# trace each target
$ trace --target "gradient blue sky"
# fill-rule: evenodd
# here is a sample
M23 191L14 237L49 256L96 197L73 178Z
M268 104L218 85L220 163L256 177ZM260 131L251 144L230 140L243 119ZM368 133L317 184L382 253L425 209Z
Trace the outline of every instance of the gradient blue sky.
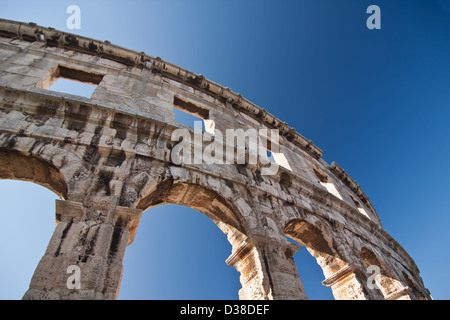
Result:
M324 161L335 161L355 179L372 201L386 230L407 250L418 266L425 284L435 299L449 299L450 189L450 0L399 1L327 0L266 1L262 0L220 1L181 0L133 1L15 1L1 1L0 18L30 22L102 40L162 58L230 88L289 124L324 151ZM239 274L224 262L232 250L225 236L205 215L190 209L176 206L160 206L144 213L135 241L126 251L120 299L238 299ZM0 299L20 299L27 288L34 269L44 252L54 228L54 193L29 183L0 181L1 220L0 245ZM332 299L331 291L321 285L323 275L312 257L303 248L294 256L308 296L312 299ZM81 30L68 31L66 9L72 3L81 7ZM366 29L367 7L373 3L381 8L381 30Z

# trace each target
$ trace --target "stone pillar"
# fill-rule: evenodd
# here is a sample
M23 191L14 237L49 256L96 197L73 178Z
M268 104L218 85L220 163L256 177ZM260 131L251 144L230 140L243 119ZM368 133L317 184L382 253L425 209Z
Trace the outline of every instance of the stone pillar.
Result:
M411 290L408 286L404 286L401 282L395 279L384 274L385 270L380 267L381 273L374 280L375 287L378 289L386 300L412 300L411 295Z
M109 207L101 210L89 210L80 203L56 200L56 214L57 226L44 255L39 263L31 281L29 289L24 295L23 300L85 300L102 299L111 300L117 298L119 291L123 268L122 263L126 247L133 241L135 232L141 216L141 210L117 207L115 199L111 199ZM89 211L89 219L86 213Z
M306 300L307 298L292 255L299 249L299 246L288 242L271 239L260 236L252 236L242 243L227 260L227 264L236 268L240 273L240 279L242 286L239 292L239 298L242 300Z
M386 296L385 297L386 300L413 300L411 297L411 290L409 287L405 287L401 286L397 291L393 292Z
M322 284L326 286L331 288L334 296L336 300L362 300L383 299L378 290L368 290L366 285L362 282L366 279L361 276L360 267L347 265L323 281Z

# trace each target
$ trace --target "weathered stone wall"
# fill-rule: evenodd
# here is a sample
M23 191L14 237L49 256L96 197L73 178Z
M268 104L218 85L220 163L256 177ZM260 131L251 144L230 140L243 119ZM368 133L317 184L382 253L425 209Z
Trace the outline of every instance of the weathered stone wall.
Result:
M287 241L286 236L307 247L324 271L326 285L331 287L336 299L430 299L415 263L404 250L382 227L374 207L359 186L335 163L329 165L321 159L322 151L287 125L239 95L198 75L157 58L101 42L30 24L0 20L0 178L32 181L50 189L61 197L55 208L57 226L44 256L40 261L24 299L115 299L119 292L125 248L132 243L143 211L159 204L178 204L193 208L210 217L227 236L233 248L228 262L241 273L240 299L306 299L299 273L292 257L299 247ZM171 138L173 131L187 127L174 120L174 106L199 115L212 127L223 132L227 129L277 129L280 133L280 151L291 168L280 167L275 175L261 175L262 164L173 164L171 153L176 143ZM47 90L60 77L99 85L90 99ZM80 289L68 289L66 268L77 265L83 273ZM369 288L367 267L374 265L380 267L379 290Z

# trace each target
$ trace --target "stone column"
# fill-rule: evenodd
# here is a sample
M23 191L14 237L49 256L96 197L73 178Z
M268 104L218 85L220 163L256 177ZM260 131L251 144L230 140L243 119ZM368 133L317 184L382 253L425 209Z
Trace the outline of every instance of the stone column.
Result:
M239 298L242 300L306 300L307 298L292 255L299 249L299 246L288 242L263 237L255 235L249 238L237 248L234 252L227 260L227 264L236 268L240 273L240 279L242 286L239 292Z
M378 289L386 300L412 300L411 293L412 289L407 286L404 286L401 282L395 279L384 274L385 270L377 266L381 272L374 280L375 287Z
M369 290L365 284L366 278L362 276L360 267L347 265L327 278L322 282L324 286L330 287L336 300L363 300L384 299L379 293L379 290Z
M122 263L126 246L132 242L141 214L141 210L117 207L115 199L110 199L109 207L101 209L86 208L81 203L56 200L56 219L57 226L44 255L39 263L31 281L29 289L24 295L23 300L64 300L68 299L79 300L105 299L110 300L117 298L119 291L123 268Z
M411 289L408 287L406 287L400 286L397 291L393 292L386 296L385 297L386 300L413 300L411 297Z

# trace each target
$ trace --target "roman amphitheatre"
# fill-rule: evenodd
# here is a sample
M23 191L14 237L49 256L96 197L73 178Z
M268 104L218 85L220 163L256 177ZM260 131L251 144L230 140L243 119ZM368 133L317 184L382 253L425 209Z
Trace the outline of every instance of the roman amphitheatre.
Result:
M23 299L76 299L113 300L118 297L123 271L123 259L128 246L132 245L143 211L162 204L178 204L198 210L211 219L226 235L233 249L226 262L240 273L239 298L243 300L300 300L307 299L293 256L300 247L286 240L287 236L306 248L315 257L325 276L324 285L331 288L336 299L376 300L431 299L415 263L401 245L384 230L374 207L360 186L336 163L327 164L322 158L322 150L287 124L229 89L162 59L111 44L28 23L0 20L0 178L30 181L48 188L60 197L55 204L56 229L24 295ZM211 135L217 130L237 129L276 130L279 134L279 144L266 144L267 151L273 151L274 161L279 167L276 174L262 174L266 162L221 164L193 163L173 163L171 153L179 142L172 139L173 131L182 128L194 135L194 130L174 121L174 108L202 118ZM47 90L59 78L97 85L91 99ZM69 288L67 269L76 265L83 274L79 288ZM374 290L367 268L374 266L379 270Z

